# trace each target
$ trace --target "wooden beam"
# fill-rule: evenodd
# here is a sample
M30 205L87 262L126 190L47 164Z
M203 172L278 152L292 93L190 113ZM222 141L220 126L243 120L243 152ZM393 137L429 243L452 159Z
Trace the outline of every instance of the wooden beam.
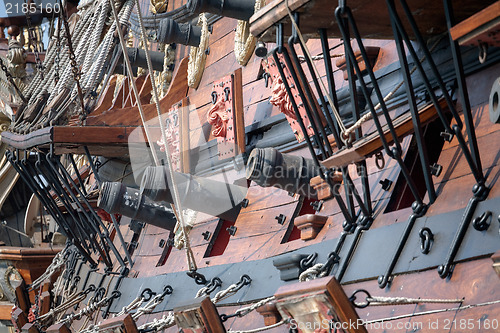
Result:
M377 131L376 131L354 143L352 148L340 150L332 156L321 163L328 168L346 166L352 163L358 162L363 160L382 149L382 141ZM414 132L413 125L410 113L406 113L393 120L393 124L397 135L399 139ZM432 104L425 107L419 111L419 115L422 126L437 118L437 112ZM393 141L387 125L383 126L384 136L390 145ZM442 98L440 101L440 105L443 110L446 108L446 103Z
M291 12L300 12L300 29L303 34L318 38L318 29L323 28L327 29L328 37L339 38L340 34L334 13L339 1L325 0L287 0ZM351 0L346 3L351 9L359 30L363 38L394 39L387 7L384 0L365 1L361 0ZM252 35L259 37L265 41L275 41L275 31L274 26L278 23L286 23L284 29L285 36L291 36L291 25L288 17L287 2L282 0L274 0L254 14L250 19L250 31ZM409 4L422 34L426 37L435 36L447 31L443 5L441 1L427 0L418 1L414 1ZM467 0L453 0L455 18L459 21L463 20L486 7L494 1L490 0L481 1ZM412 38L412 29L404 18L402 23ZM397 6L397 10L401 17L405 17L401 6Z
M478 45L479 42L487 42L487 36L483 36L486 38L480 38L484 33L491 30L496 30L490 32L498 38L498 27L500 23L500 1L498 1L493 4L456 25L450 29L450 34L454 41L458 41L460 45ZM500 39L499 41L496 43L500 43Z

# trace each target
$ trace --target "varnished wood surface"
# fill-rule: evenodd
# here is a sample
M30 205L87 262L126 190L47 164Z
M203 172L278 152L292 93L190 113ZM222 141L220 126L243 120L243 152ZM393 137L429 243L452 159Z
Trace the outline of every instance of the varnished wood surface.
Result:
M307 245L338 237L342 229L343 218L334 200L327 201L319 213L328 217L325 227L321 229L317 237L307 243L299 239L282 244L283 236L291 221L288 216L293 215L299 207L297 199L280 190L253 186L248 193L249 205L241 211L235 236L231 237L225 253L217 257L205 257L209 241L204 239L202 233L206 231L213 232L218 223L217 219L201 214L190 234L194 253L199 267L204 267L234 262L262 259L297 249ZM390 288L379 290L374 280L355 283L344 287L348 296L357 288L365 288L375 295L385 295L419 297L466 297L467 304L498 299L498 279L491 266L491 260L487 258L458 264L451 280L440 280L435 270L416 272L396 278ZM235 25L229 19L223 19L214 26L215 30L211 37L211 45L216 44L199 88L186 91L192 106L189 116L190 125L192 119L199 119L208 109L211 82L240 67L235 62L231 39L235 37L230 27ZM470 190L475 181L463 164L463 156L455 160L456 142L446 144L439 161L445 166L443 174L435 179L441 200L432 206L427 215L439 214L463 207L472 194ZM134 254L135 264L131 275L142 277L186 270L185 251L174 249L164 265L155 267L163 250L159 245L160 240L165 240L169 233L148 225L139 239L139 246ZM261 62L253 56L248 66L242 69L243 96L246 121L257 122L269 115L277 115L277 110L268 104L269 89L264 87L263 80L257 80ZM381 191L378 181L388 177L397 178L399 170L394 161L386 158L386 169L377 171L372 158L367 160L374 202L378 205L372 228L406 221L411 212L409 208L385 214L384 209L393 192ZM485 155L484 166L493 181L499 172L498 160L494 145L489 149L482 148L490 142L498 142L498 134L495 125L489 124L485 96L490 92L484 86L481 91L473 96L475 108L474 116L477 122L481 153ZM357 313L363 318L376 319L428 309L440 308L441 304L376 308L372 307ZM499 314L497 305L424 316L426 324L437 318L453 318L456 312L458 318L480 318ZM263 319L254 312L243 319L233 318L226 323L226 328L241 329L263 326ZM280 213L288 215L284 226L279 226L273 216ZM131 238L131 231L125 225L120 227L127 242ZM109 148L102 148L97 142L91 152L109 153ZM219 313L232 313L238 307L224 307ZM387 62L394 58L381 56L376 65ZM146 315L139 321L142 323L160 315ZM193 137L205 135L200 125ZM500 193L495 187L489 197L497 197ZM286 332L286 327L280 327L269 332ZM116 123L125 121L125 114L121 114ZM110 112L106 117L111 123L115 120ZM381 54L391 53L386 48L382 47ZM77 142L67 149L77 150ZM340 71L336 70L336 77L342 79ZM355 169L350 167L351 175L356 175ZM296 150L295 154L307 154ZM450 163L456 160L456 168ZM355 183L359 185L359 179L355 178ZM206 141L213 140L208 135ZM411 321L402 318L401 322ZM177 331L173 328L167 331Z
M331 157L323 161L322 164L328 168L345 166L360 161L382 149L382 141L378 133L379 132L374 132L364 138L354 143L352 148L346 149L337 153ZM411 115L407 113L393 120L394 129L400 141L403 136L410 134L414 129ZM423 126L438 117L433 105L430 105L419 111L420 122ZM383 127L385 138L390 146L393 142L393 140L390 132L388 126ZM446 104L444 100L440 100L440 105L443 109Z
M469 17L463 21L459 23L450 29L450 34L453 40L457 41L463 38L470 33L491 21L498 18L500 14L500 1L498 1Z
M287 2L291 12L296 11L300 13L300 28L302 33L316 35L319 28L326 28L330 37L340 37L339 31L334 14L339 2L327 0L287 0L289 1L273 0L250 18L250 30L253 35L269 41L274 40L274 25L279 22L285 22L285 35L290 36L291 25L288 19ZM394 39L390 23L388 10L385 1L364 1L358 0L346 2L352 11L360 32L364 38ZM442 2L428 1L410 2L409 5L423 35L427 37L442 33L447 29L444 17L444 10ZM453 1L455 15L458 22L467 18L473 13L480 11L494 1ZM397 6L399 14L404 18L404 11ZM404 19L403 23L410 33L411 29Z

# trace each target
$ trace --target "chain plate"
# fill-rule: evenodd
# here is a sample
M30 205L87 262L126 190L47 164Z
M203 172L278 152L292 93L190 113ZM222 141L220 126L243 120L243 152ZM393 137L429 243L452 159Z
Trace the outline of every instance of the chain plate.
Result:
M307 131L308 136L312 136L314 134L310 120L307 115L305 110L304 103L301 98L291 75L290 69L286 65L282 54L278 54L278 58L285 74L285 79L289 86L292 93L292 96L296 104ZM277 66L272 56L271 56L264 60L262 62L263 69L270 75L271 82L271 86L274 86L275 82L280 76ZM289 124L298 142L304 141L305 139L299 124L296 118L293 110L291 110L291 114L284 113Z

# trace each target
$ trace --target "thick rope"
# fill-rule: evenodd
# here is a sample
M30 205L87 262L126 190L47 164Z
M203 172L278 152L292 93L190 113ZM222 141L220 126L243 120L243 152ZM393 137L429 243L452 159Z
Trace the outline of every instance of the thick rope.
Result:
M152 312L159 304L163 302L164 297L165 296L161 294L157 294L157 295L147 302L144 306L137 308L137 310L133 315L132 313L132 317L135 321L141 317L142 315L152 313Z
M68 309L78 304L82 301L88 296L85 292L75 292L57 307L52 309L49 309L51 310L37 319L41 322L45 322L56 316L61 313L65 312Z
M248 62L252 55L256 44L257 38L250 34L249 23L248 21L238 20L237 27L235 31L235 44L234 51L236 58L238 62L241 66L245 66ZM254 13L258 11L265 4L265 0L255 0Z
M315 279L318 277L322 277L326 275L326 271L321 272L324 265L323 263L318 263L302 272L299 276L299 282L303 282Z
M198 47L191 47L188 65L188 86L196 89L199 84L204 70L206 58L206 50L208 49L209 41L209 35L207 19L203 12L199 17L197 25L201 25L202 29L201 30L200 43Z
M142 297L136 297L131 303L126 306L124 306L120 312L115 315L115 317L118 317L122 315L127 314L133 310L137 309L144 300L144 298Z
M399 305L416 304L425 303L459 303L463 302L463 299L423 299L419 298L397 297L386 297L376 296L374 297L367 297L366 300L370 306L376 306Z
M242 317L250 313L256 309L271 302L275 300L276 298L275 296L271 296L249 306L241 308L235 311L235 314L239 316L237 317Z
M139 331L149 331L151 330L157 332L173 326L174 326L175 322L175 318L172 312L169 312L168 315L164 315L163 317L159 319L155 319L151 322L146 323L139 327L138 326Z

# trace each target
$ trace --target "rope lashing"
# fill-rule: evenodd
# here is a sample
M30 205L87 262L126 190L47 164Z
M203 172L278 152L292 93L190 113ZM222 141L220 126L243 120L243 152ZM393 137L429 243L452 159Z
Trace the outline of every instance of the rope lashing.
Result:
M82 308L79 312L75 314L71 314L65 318L59 321L58 324L71 324L75 320L79 320L85 316L92 315L94 312L107 305L115 298L120 297L121 293L118 291L113 291L112 295L108 297L103 298L97 302L93 302L84 308Z
M210 295L216 288L221 286L222 284L221 278L215 277L211 280L212 281L205 286L199 289L195 297L196 298L198 298L204 295Z
M174 326L175 322L175 318L172 312L169 312L168 315L164 315L159 319L155 319L151 322L146 323L138 327L139 331L152 331L156 332L161 331L167 328Z
M236 58L238 62L241 66L245 66L248 62L252 55L257 41L256 37L250 34L249 23L248 21L239 20L235 32L235 44L234 51ZM254 13L261 9L265 4L265 0L255 0Z
M50 309L50 311L43 315L37 318L37 320L43 323L53 318L59 314L64 312L68 309L78 304L84 300L90 292L95 291L95 285L91 285L84 291L76 292L68 297L67 299L58 306L56 308Z
M339 262L340 258L335 252L331 252L328 257L327 261L324 263L318 263L302 272L299 276L299 282L303 282L315 279L319 277L323 277L327 275L335 263Z
M159 294L157 294L148 301L144 306L137 308L137 310L132 316L133 319L136 320L142 316L142 315L152 313L153 311L156 307L157 306L162 303L165 297L173 292L173 290L171 286L168 285L164 287L163 293ZM147 300L144 295L142 295L141 299L141 303L143 300ZM152 295L153 293L149 294Z
M321 60L325 57L324 56L323 54L318 54L320 55L313 56L311 57L313 61ZM344 54L340 53L342 54L330 54L330 58L339 58L344 56ZM298 55L298 58L301 64L302 63L306 61L306 60L305 56L301 55Z
M401 305L415 304L428 303L462 303L465 299L426 299L420 298L398 297L371 296L369 292L363 289L358 289L353 293L349 299L353 306L360 308L364 308L368 306L378 306ZM366 296L364 298L365 302L361 303L355 303L358 294L363 294Z
M235 311L235 315L239 317L242 317L250 313L256 309L273 301L276 299L275 296L271 296L249 306L241 308Z
M240 281L234 284L230 285L227 289L220 291L211 299L214 304L235 294L244 286L250 284L252 280L249 276L245 274L245 275L241 276Z
M29 286L28 290L32 290L36 289L40 286L42 282L48 278L49 278L65 264L65 262L63 258L68 248L69 247L65 247L62 251L58 252L53 258L51 263L47 268L43 274L34 281Z

